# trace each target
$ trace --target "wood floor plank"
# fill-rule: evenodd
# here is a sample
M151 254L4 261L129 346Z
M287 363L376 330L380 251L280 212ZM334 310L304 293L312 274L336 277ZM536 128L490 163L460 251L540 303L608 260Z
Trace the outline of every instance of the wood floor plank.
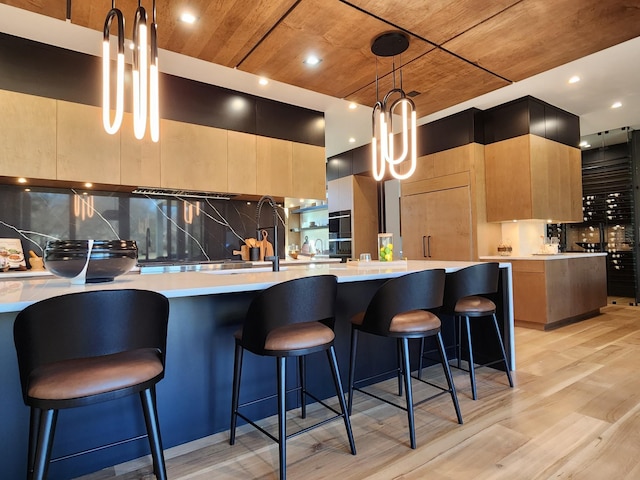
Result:
M352 421L358 454L351 456L342 422L336 421L288 441L287 473L290 479L319 480L330 479L351 480L427 479L432 480L485 479L490 480L574 479L637 480L640 476L640 378L636 371L640 361L640 306L608 305L600 316L547 332L515 328L517 370L514 374L515 389L509 388L503 372L485 368L477 368L478 401L471 400L468 373L454 369L453 373L465 424L457 425L450 397L444 395L415 408L417 449L409 448L406 413L360 393L355 394ZM239 429L236 445L228 445L228 431L165 451L169 479L174 480L244 480L251 479L270 480L278 478L277 445L246 425ZM146 457L82 477L81 480L151 480L150 458ZM443 377L439 365L424 370L427 377L441 382ZM395 381L387 381L375 387L394 398ZM414 390L417 399L428 394L429 388L415 381ZM302 424L293 411L288 418L290 429ZM309 416L322 415L322 409L311 407ZM275 418L270 418L264 423L275 427Z

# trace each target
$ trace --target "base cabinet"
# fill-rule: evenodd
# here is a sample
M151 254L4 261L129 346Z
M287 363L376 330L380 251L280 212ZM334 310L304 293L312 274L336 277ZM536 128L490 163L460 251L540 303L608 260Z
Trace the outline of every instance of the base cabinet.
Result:
M600 308L607 305L606 265L606 256L596 256L569 258L562 258L550 260L511 260L513 273L514 319L517 326L546 330L555 328L599 314Z

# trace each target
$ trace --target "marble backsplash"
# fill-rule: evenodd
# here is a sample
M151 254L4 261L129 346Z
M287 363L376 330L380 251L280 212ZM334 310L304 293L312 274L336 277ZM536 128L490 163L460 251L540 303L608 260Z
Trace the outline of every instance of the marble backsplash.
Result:
M46 188L30 188L0 185L0 238L20 238L25 254L31 249L40 257L48 240L77 239L124 239L137 241L139 261L204 261L241 258L232 251L239 250L246 237L256 237L256 202L232 200L144 196L119 192L104 192ZM284 212L280 208L279 243L280 252L284 252ZM261 226L273 224L272 209L262 208Z

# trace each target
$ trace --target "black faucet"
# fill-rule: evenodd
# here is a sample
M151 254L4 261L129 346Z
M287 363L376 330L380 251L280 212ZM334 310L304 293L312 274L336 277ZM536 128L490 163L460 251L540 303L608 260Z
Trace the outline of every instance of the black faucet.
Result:
M274 232L273 241L274 255L265 257L264 259L272 262L272 268L274 272L279 271L278 240L278 219L279 219L276 202L274 200L271 196L266 195L261 197L258 203L256 213L257 238L261 238L261 229L266 227L260 227L260 217L262 206L266 201L273 210L273 228Z

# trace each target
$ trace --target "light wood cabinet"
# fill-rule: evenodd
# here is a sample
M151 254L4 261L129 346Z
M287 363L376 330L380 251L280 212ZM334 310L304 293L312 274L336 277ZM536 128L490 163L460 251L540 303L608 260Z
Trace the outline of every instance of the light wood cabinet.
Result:
M102 122L102 108L63 101L57 101L57 179L61 180L100 183L116 185L120 185L120 134L111 135L105 132Z
M513 279L514 317L516 325L531 328L547 330L597 315L600 308L607 305L606 256L574 256L566 255L561 258L550 260L517 260L501 259L501 261L510 261L512 265Z
M122 126L120 130L120 183L124 185L142 187L157 187L161 185L160 146L160 142L153 142L150 137L150 133L148 129L144 138L141 140L136 139L133 130L133 115L125 112Z
M403 220L402 225L403 255L409 259L434 260L470 260L473 256L471 241L472 218L470 204L470 190L468 186L463 186L455 188L402 197L402 210Z
M353 176L346 176L327 182L327 188L328 208L330 213L345 210L351 210L353 205Z
M0 90L0 129L2 141L0 141L0 176L10 176L46 179L56 179L56 100Z
M228 190L231 193L244 194L258 194L257 185L257 139L255 135L233 131L228 131L227 179L228 181Z
M470 144L420 157L414 175L401 183L401 231L403 256L409 259L450 260L476 260L479 254L488 254L489 245L497 244L500 237L500 225L487 225L485 212L484 165L484 147L479 144Z
M373 259L377 259L378 209L377 183L371 176L351 175L328 181L328 204L329 212L334 212L347 210L351 211L351 246L352 258L359 258L360 253L370 253Z
M326 197L326 168L325 149L322 147L294 142L292 145L292 194L289 196L300 198L306 198L324 200Z
M161 120L162 137L160 141L161 145L161 187L170 188L209 192L227 192L227 130L167 120Z
M257 189L260 194L266 194L283 197L292 196L293 188L292 172L293 158L292 142L273 138L257 136Z
M487 145L485 149L486 166L487 220L492 222L528 219L563 221L582 221L582 197L581 154L579 149L534 135L528 134Z

